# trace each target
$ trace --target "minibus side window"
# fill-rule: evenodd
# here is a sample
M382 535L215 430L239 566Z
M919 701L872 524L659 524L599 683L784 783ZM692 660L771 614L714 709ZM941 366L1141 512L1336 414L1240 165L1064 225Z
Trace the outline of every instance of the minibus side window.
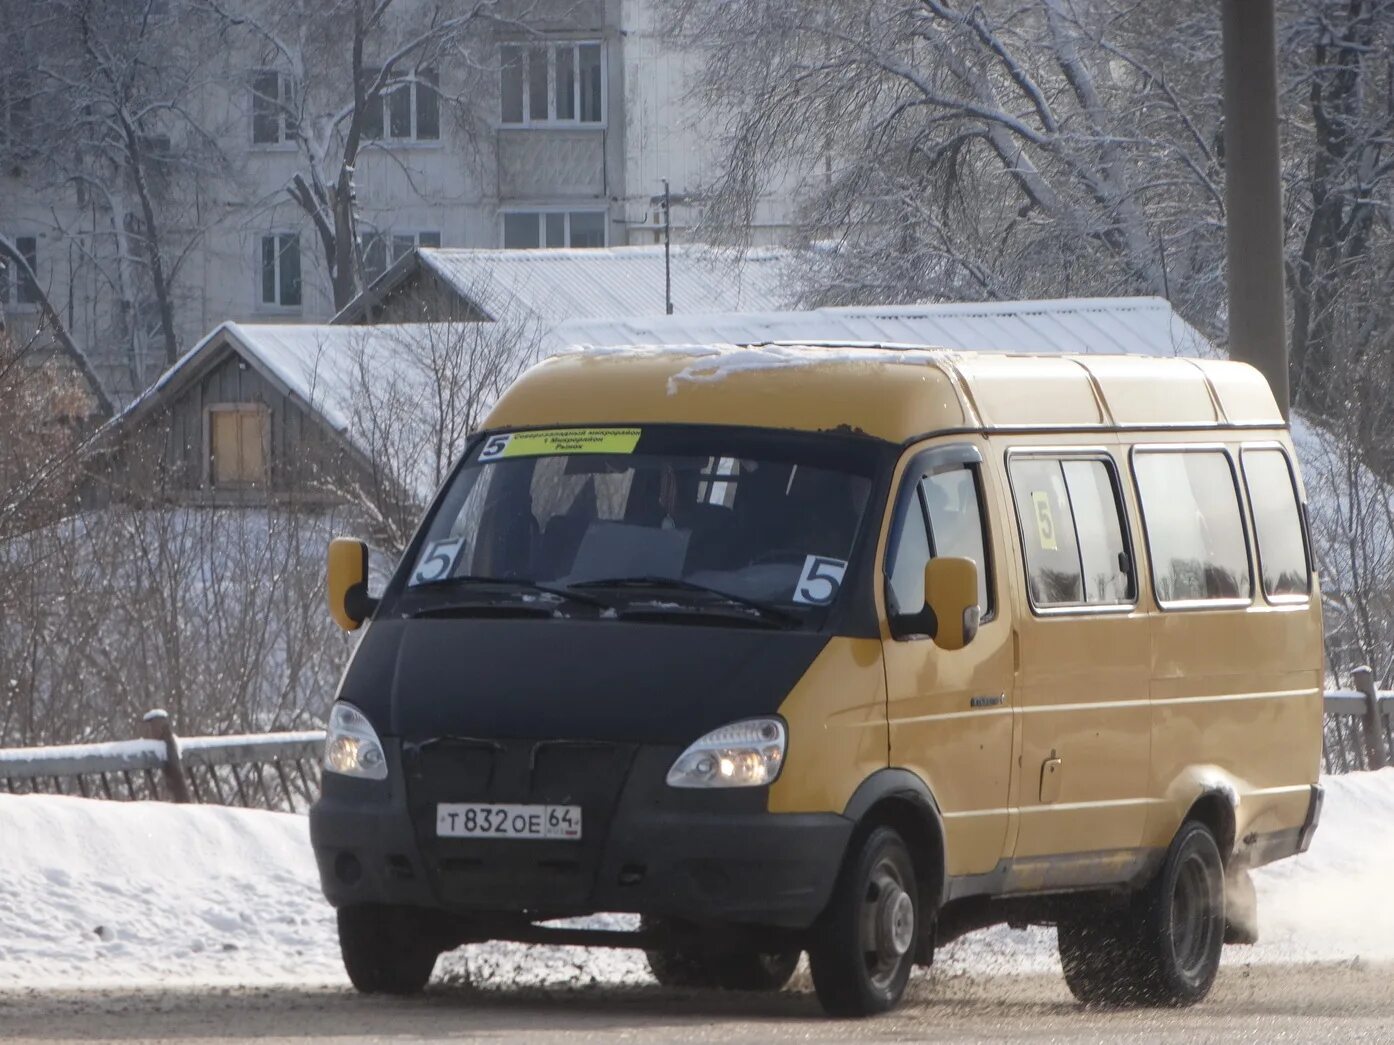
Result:
M1244 449L1240 458L1254 523L1260 570L1265 595L1274 600L1293 599L1304 600L1310 591L1310 575L1297 492L1287 457L1281 449Z
M1095 457L1045 457L1032 455L1011 458L1009 468L1026 566L1028 593L1034 606L1044 608L1127 605L1136 598L1134 574L1125 536L1115 473L1106 460Z
M889 611L892 616L918 613L924 607L924 568L930 557L929 541L924 512L917 490L913 499L906 509L897 544L892 552L891 568L887 583Z
M1253 587L1237 487L1228 455L1220 449L1180 451L1134 451L1134 469L1152 563L1153 583L1159 604L1204 600L1251 599Z

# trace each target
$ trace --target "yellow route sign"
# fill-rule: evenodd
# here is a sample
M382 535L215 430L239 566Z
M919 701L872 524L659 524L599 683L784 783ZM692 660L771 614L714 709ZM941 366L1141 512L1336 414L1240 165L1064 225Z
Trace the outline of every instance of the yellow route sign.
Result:
M567 454L614 453L632 453L643 431L638 428L570 428L506 433L489 437L479 452L477 460L484 462L505 458Z

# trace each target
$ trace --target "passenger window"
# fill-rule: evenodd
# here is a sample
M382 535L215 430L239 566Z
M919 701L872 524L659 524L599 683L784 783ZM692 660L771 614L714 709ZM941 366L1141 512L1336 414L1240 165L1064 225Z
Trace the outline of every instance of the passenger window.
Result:
M887 582L889 610L894 615L919 613L924 605L924 569L932 555L971 558L978 565L979 607L981 619L989 619L992 613L990 571L985 549L983 521L975 473L971 466L954 466L925 477L920 483L905 512L891 557Z
M981 619L986 620L991 612L987 562L984 545L984 528L974 471L967 465L943 470L925 477L920 486L929 517L932 554L937 557L944 556L972 559L978 566L978 602Z
M1265 594L1271 598L1303 598L1310 593L1310 576L1296 487L1286 455L1278 449L1243 450L1242 465L1256 532L1260 572Z
M1036 607L1126 604L1135 598L1132 564L1127 549L1116 482L1108 462L1095 458L1062 458L1020 457L1011 460L1009 469L1021 530L1029 596Z
M1130 603L1134 598L1133 575L1122 528L1118 494L1111 469L1104 461L1095 459L1066 459L1062 463L1079 545L1086 603Z
M1137 451L1134 455L1134 467L1151 557L1154 586L1159 603L1239 598L1248 599L1252 596L1252 579L1234 475L1227 454L1218 450L1177 452Z

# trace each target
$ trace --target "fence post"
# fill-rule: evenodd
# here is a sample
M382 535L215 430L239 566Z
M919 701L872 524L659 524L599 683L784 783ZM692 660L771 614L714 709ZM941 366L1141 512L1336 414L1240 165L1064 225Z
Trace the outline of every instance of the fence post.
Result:
M141 726L141 734L144 739L163 741L166 751L163 769L165 784L174 802L184 804L192 803L192 799L182 764L177 739L173 732L167 711L161 709L154 709L145 714Z
M1368 764L1371 770L1387 767L1389 761L1384 742L1384 727L1379 705L1379 697L1374 683L1372 671L1367 665L1353 669L1352 678L1356 689L1364 695L1366 702L1366 717L1364 730Z

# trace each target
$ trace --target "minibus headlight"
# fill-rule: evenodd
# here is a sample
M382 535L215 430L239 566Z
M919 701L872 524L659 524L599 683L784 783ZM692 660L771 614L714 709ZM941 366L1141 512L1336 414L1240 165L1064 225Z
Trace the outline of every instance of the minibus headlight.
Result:
M335 703L330 711L323 764L325 770L348 776L373 780L387 779L387 763L382 745L371 723L357 708L345 703Z
M687 788L717 788L758 786L773 783L783 764L786 746L786 730L783 722L775 718L761 718L731 723L707 734L689 746L674 763L667 776L668 786Z

